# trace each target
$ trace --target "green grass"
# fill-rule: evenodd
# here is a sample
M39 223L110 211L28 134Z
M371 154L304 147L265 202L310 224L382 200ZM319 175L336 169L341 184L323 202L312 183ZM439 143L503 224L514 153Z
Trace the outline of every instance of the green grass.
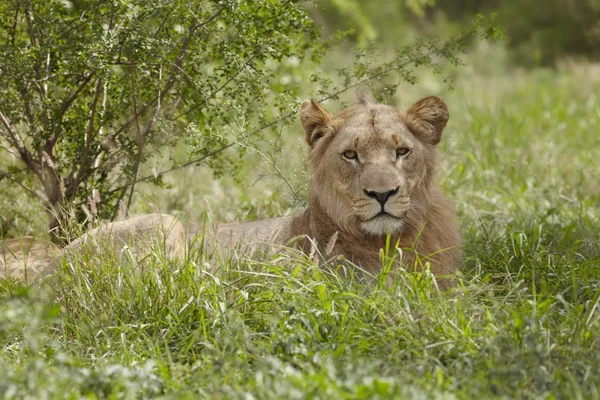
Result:
M471 71L457 77L455 91L443 93L452 111L448 135L442 147L441 186L457 204L465 238L465 260L462 285L453 293L438 293L427 274L400 273L394 286L364 286L350 278L317 268L301 254L282 255L272 259L248 260L241 256L209 265L203 254L192 254L180 264L163 260L159 250L141 265L132 265L110 252L83 255L58 275L50 290L27 290L16 284L4 284L0 292L0 391L4 398L183 398L262 399L329 398L333 399L410 398L600 398L600 164L597 159L600 154L600 67L592 65L571 65L555 70L514 71L497 73ZM278 190L255 196L252 206L263 210L286 210L286 201L276 201ZM431 92L432 81L425 80L419 88L408 88L401 99L404 106L419 94ZM217 215L228 215L233 199L218 206L218 194L208 199ZM238 184L233 190L248 198L247 190ZM178 197L183 186L173 189Z

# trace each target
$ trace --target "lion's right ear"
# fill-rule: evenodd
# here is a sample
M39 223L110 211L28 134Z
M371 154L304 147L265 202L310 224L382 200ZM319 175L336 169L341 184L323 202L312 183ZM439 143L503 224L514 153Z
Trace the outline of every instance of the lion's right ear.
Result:
M311 147L326 134L326 129L323 129L332 121L332 116L325 110L321 107L319 103L312 99L303 102L300 108L300 119L305 132L305 137L307 142Z

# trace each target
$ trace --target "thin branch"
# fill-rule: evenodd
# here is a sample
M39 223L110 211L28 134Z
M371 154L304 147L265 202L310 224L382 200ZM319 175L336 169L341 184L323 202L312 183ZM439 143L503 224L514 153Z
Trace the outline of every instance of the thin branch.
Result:
M47 53L46 62L46 68L45 79L44 77L45 82L43 86L43 90L44 94L43 98L46 98L48 94L48 83L50 75L50 61L51 59L50 52Z
M333 93L319 99L319 102L325 102L334 98L347 91L365 83L383 76L393 71L401 69L414 62L412 59L403 63L395 65L384 70L370 75ZM152 175L145 176L136 181L139 182L146 181L151 179L155 179L173 171L181 169L200 162L221 152L235 145L237 143L229 143L205 155L180 165L178 165ZM296 115L298 111L293 111L280 116L250 132L248 136L252 136L261 131L269 128ZM427 57L441 52L444 50L445 46L440 49L432 51L426 54Z
M274 168L278 175L285 183L288 187L292 193L294 197L296 202L302 202L302 198L300 195L290 182L283 172L279 168L274 160L266 155L257 148L253 146L246 145L237 141L236 144L245 148L253 151L260 155L260 156Z
M200 28L205 26L209 24L217 18L225 10L226 6L223 6L214 13L216 14L214 14L206 20L204 21L199 21L199 23L196 28ZM193 14L194 16L195 18L195 14Z
M117 130L109 136L113 139L115 138L128 128L142 115L151 107L156 103L161 101L171 90L177 80L178 73L182 70L181 66L186 54L194 34L199 28L204 26L213 21L223 12L226 7L224 5L207 20L194 25L191 25L181 47L177 58L173 66L171 74L166 84L164 89L161 90L157 96L148 102L136 113ZM119 58L118 62L122 63Z
M78 87L73 91L69 95L63 102L59 111L57 120L58 122L54 128L54 133L51 138L46 141L45 146L47 148L52 148L58 140L60 133L59 127L60 127L63 117L73 102L77 99L79 95L85 88L96 74L96 72L92 70L88 75L83 77L83 79Z
M13 48L15 44L16 33L18 20L18 17L20 9L20 3L17 3L17 5L14 16L13 23L9 37L10 37L10 44Z
M10 174L2 171L0 171L0 177L9 179L12 182L16 184L22 188L34 197L43 202L46 202L46 199L41 196L32 189L29 188L24 185L21 180L19 180L15 178Z
M27 31L29 35L32 46L40 50L44 47L44 41L43 32L40 32L39 38L36 34L36 28L39 24L35 23L32 8L31 10L32 4L29 4L24 7L27 25ZM40 65L39 63L35 63L34 65L36 80L33 81L36 85L41 99L42 108L45 103L44 101L46 94L43 87L36 83L42 80L41 76ZM30 129L35 132L34 121L31 115L29 119L30 125ZM41 115L43 124L47 126L46 114L42 111ZM23 99L28 109L29 107L29 103L23 92ZM49 53L46 58L47 63L49 64Z
M177 79L178 74L190 44L195 33L198 28L206 24L207 23L201 23L199 24L191 25L185 38L182 45L177 58L173 66L170 78L167 82L164 92L168 92L172 87ZM208 20L211 21L215 19L222 11L225 7L223 6L220 11L219 11Z
M247 65L249 63L259 54L263 47L262 44L252 55L249 59L242 63L242 65L237 71L234 75L233 75L225 82L219 87L212 92L201 102L194 105L187 110L179 114L172 119L176 120L192 112L200 107L212 98L232 82L236 78L237 78Z
M16 134L13 130L9 121L4 114L0 110L0 120L1 118L3 124L9 135L9 139L11 139L11 142L14 141L13 144L16 147L20 146L19 145L19 140L18 142Z
M19 87L19 92L21 96L23 103L25 113L31 132L35 135L37 131L37 126L28 96L28 92L27 88L26 83L18 80L15 81Z
M24 8L27 24L27 29L30 39L31 42L34 47L37 47L38 45L33 26L33 19L31 10L28 8Z
M196 164L221 152L235 145L237 143L230 143L219 148L198 158L185 163L180 165L178 165L163 171L161 171L155 174L145 176L137 180L136 183L143 182L154 178L155 179L168 173L177 170L187 167L191 165Z
M0 145L0 149L5 151L14 157L19 158L21 157L16 153L14 152L10 149L4 146Z
M134 189L140 166L146 137L142 134L138 118L136 117L135 121L136 125L138 140L138 150L135 161L134 160L133 177L132 182L130 186L130 191L127 203L127 207L126 210L129 210L132 201ZM131 69L132 101L134 110L134 114L137 116L137 101L135 79L135 73L133 65ZM147 129L145 132L146 134L150 128L151 122L149 122ZM160 98L160 92L158 97Z
M96 71L92 71L86 76L84 78L80 85L63 101L59 114L61 118L68 109L73 102L78 97L80 93L87 85L91 81L93 77L96 73Z
M0 119L6 130L9 136L5 136L9 141L18 151L22 160L27 164L27 160L30 160L31 156L27 149L23 145L22 141L13 129L10 122L6 116L0 110Z
M97 82L93 100L92 101L85 141L84 148L79 168L73 180L69 186L69 192L74 196L80 183L81 183L84 173L84 171L87 167L90 149L94 138L94 130L95 118L97 110L97 105L100 97L100 93L102 89L103 83L101 79L98 79Z

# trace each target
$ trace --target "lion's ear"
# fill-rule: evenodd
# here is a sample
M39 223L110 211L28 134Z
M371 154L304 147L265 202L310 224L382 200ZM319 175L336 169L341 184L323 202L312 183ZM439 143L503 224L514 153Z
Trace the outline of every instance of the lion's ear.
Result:
M406 122L409 128L423 141L430 144L435 145L440 142L443 130L448 122L449 116L448 108L444 100L436 96L430 96L421 99L414 104L410 108L406 113Z
M313 147L317 140L321 139L326 133L326 129L323 129L332 121L332 116L321 107L319 103L312 99L303 102L300 108L300 119L305 132L305 137L308 144Z

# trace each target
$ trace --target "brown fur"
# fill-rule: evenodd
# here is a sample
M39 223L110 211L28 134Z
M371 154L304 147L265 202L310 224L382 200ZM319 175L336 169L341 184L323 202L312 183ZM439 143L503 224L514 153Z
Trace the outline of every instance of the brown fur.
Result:
M363 93L356 104L335 115L330 114L314 100L307 100L301 105L300 118L310 150L311 185L308 210L296 215L253 222L221 225L208 230L208 250L215 247L224 252L236 247L245 250L271 250L273 245L286 244L296 237L306 237L299 245L309 254L315 243L323 255L343 256L372 274L381 269L380 250L385 247L386 237L390 233L392 244L408 250L395 260L397 266L422 268L427 262L443 288L451 281L442 279L456 274L461 262L461 238L452 204L438 190L434 181L437 156L436 148L449 117L448 108L441 98L433 96L421 99L405 112L377 103L367 94ZM66 253L77 251L87 241L105 238L117 244L132 240L137 243L133 248L138 252L147 251L150 236L160 227L162 234L158 237L165 245L168 257L181 257L185 250L184 227L173 216L152 214L112 223L91 232L67 246ZM203 226L190 226L186 236L193 238L204 232Z

